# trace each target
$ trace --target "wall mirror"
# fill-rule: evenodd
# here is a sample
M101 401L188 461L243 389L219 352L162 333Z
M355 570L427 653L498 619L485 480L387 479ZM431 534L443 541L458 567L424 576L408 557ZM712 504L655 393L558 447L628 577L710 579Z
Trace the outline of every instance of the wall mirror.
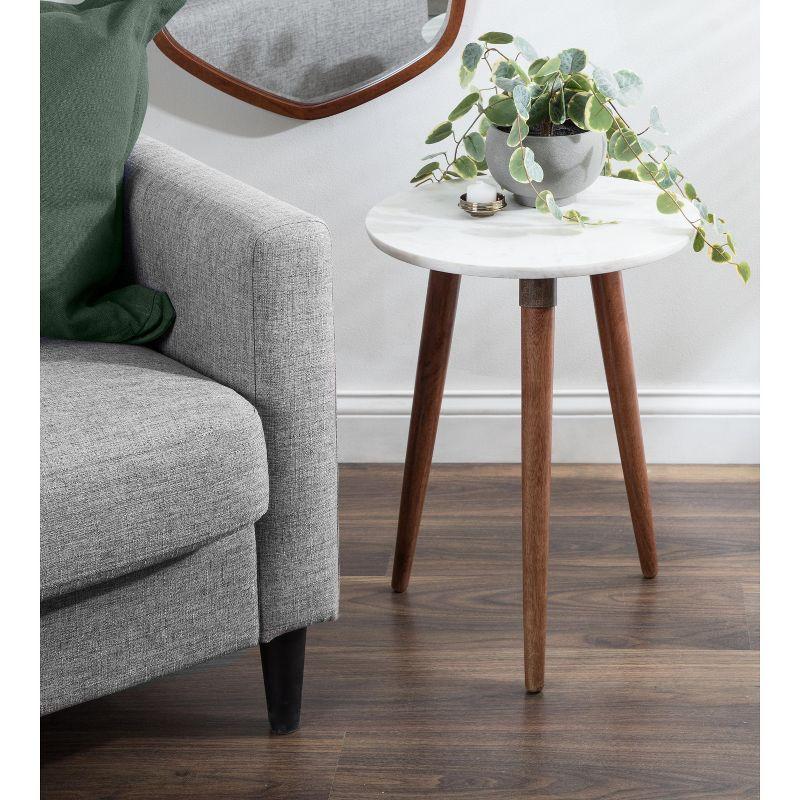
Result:
M242 100L294 118L313 119L338 113L374 98L402 84L435 63L452 45L462 20L466 0L260 0L189 0L155 39L157 46L172 60L198 78Z

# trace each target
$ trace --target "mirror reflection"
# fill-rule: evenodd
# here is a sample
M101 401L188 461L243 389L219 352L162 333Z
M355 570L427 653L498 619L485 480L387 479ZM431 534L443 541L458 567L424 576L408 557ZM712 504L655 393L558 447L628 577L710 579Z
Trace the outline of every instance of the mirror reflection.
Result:
M435 46L446 26L448 15L448 0L188 0L184 6L169 23L167 31L185 49L234 78L288 100L300 103L319 103L341 97L379 80L414 62Z

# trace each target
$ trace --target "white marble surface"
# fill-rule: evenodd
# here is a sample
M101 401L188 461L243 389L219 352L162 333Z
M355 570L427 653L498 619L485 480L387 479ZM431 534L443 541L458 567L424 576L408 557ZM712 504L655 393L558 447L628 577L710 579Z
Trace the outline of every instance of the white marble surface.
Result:
M366 218L367 233L377 247L397 259L428 269L474 276L514 278L554 278L606 273L652 263L677 253L691 241L694 230L680 214L664 215L656 210L657 189L652 185L602 176L564 209L575 208L591 218L617 222L613 224L586 228L560 222L533 209L517 205L507 191L508 207L490 218L472 218L457 206L458 198L465 191L466 183L461 181L413 187L388 198L371 209ZM697 214L687 205L687 213Z

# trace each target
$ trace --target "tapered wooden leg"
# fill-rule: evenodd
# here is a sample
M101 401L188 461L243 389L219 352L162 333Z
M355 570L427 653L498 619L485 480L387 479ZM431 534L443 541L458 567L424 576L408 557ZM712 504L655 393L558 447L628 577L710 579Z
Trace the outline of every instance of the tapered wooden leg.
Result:
M527 692L540 692L544 683L547 597L547 578L550 517L553 364L555 301L555 280L550 280L520 280L522 376L522 532L523 558L523 610L525 683Z
M268 717L272 731L277 734L291 733L299 727L304 669L306 634L306 627L279 635L269 643L260 643L260 649L263 677L267 700Z
M591 283L603 359L631 516L641 568L645 578L655 577L658 570L657 555L646 462L641 427L634 367L621 272L591 276Z
M407 447L392 577L392 588L397 592L405 592L409 582L429 476L445 381L461 276L432 271L429 275L427 295L420 344Z

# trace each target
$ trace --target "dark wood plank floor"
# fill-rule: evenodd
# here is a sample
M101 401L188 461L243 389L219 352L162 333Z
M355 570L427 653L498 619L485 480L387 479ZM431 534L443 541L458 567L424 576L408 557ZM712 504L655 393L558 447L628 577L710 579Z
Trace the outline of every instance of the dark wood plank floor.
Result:
M543 695L526 696L522 681L519 467L512 465L435 465L410 590L403 596L390 593L388 579L401 478L401 466L345 465L341 475L341 620L309 631L302 731L288 737L267 736L258 652L249 650L46 718L43 722L43 796L47 798L328 798L339 800L370 798L549 798L636 800L757 797L758 789L758 471L749 467L653 467L650 473L662 572L654 582L640 578L620 469L606 466L559 466L554 469L547 681Z

